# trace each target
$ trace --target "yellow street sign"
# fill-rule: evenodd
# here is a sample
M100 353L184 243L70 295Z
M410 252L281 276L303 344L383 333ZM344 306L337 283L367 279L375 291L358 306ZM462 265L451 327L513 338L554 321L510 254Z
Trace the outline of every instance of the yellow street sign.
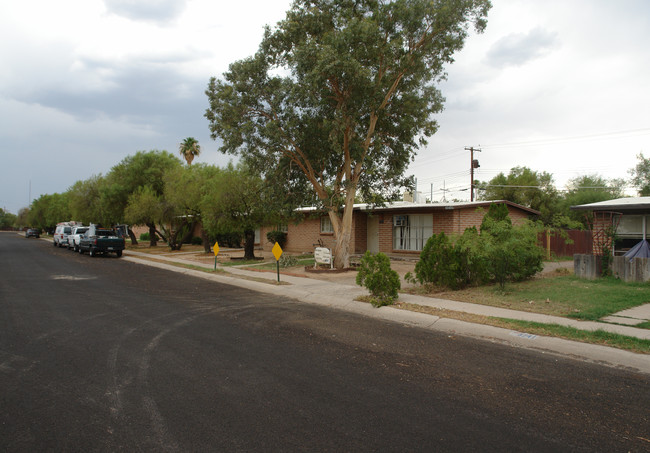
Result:
M219 248L218 241L216 242L215 243L213 248L215 257L217 256L219 252Z
M282 249L278 243L279 242L276 242L272 249L272 253L278 262L283 252Z

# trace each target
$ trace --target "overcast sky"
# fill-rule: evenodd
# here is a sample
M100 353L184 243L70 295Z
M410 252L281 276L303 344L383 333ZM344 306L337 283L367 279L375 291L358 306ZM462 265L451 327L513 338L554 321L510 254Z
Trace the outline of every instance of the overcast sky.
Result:
M140 150L164 149L176 154L181 140L192 135L201 142L202 154L194 161L223 165L230 159L217 151L218 143L210 139L207 120L203 117L208 101L204 93L210 76L220 76L232 62L255 53L265 26L283 19L290 0L239 0L231 3L212 0L6 0L0 2L0 145L0 206L14 213L41 195L66 191L74 182L107 172L124 158ZM410 170L418 179L418 189L440 200L445 187L447 198L469 199L470 156L465 147L481 148L476 179L485 181L518 165L552 173L559 188L576 176L596 173L607 178L627 178L641 152L650 157L650 2L643 0L494 0L485 34L471 37L448 70L448 80L440 86L446 99L445 111L438 116L440 130L420 152Z

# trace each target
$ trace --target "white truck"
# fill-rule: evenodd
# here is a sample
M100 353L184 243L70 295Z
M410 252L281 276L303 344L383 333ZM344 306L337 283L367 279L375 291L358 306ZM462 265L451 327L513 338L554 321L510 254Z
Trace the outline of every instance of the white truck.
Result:
M76 226L72 227L71 233L67 236L68 244L68 249L74 250L75 252L79 252L79 247L80 237L87 231L89 226Z

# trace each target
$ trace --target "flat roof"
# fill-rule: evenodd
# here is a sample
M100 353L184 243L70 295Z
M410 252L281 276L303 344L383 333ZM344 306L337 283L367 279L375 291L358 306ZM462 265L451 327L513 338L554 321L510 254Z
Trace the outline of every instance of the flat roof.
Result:
M405 211L410 210L426 209L435 210L447 210L462 209L474 207L487 207L493 204L505 204L522 210L534 215L541 215L539 211L505 200L492 200L488 201L460 202L428 203L418 203L402 201L387 203L383 206L378 206L364 203L358 204L354 204L354 210L367 211L374 211L401 210ZM306 212L313 212L323 210L322 208L312 207L300 207L297 211Z
M571 206L570 209L575 210L607 211L611 211L625 213L650 213L650 197L628 197L581 205Z

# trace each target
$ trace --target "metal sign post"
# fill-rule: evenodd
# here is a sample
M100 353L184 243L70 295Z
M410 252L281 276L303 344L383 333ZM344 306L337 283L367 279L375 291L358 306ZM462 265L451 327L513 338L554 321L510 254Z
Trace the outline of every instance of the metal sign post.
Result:
M216 271L217 263L217 256L219 252L219 248L218 241L215 243L213 248L215 257L214 268L215 272Z
M278 243L279 242L276 242L272 249L272 253L276 259L277 277L278 284L280 281L279 264L279 260L283 252L282 249Z

